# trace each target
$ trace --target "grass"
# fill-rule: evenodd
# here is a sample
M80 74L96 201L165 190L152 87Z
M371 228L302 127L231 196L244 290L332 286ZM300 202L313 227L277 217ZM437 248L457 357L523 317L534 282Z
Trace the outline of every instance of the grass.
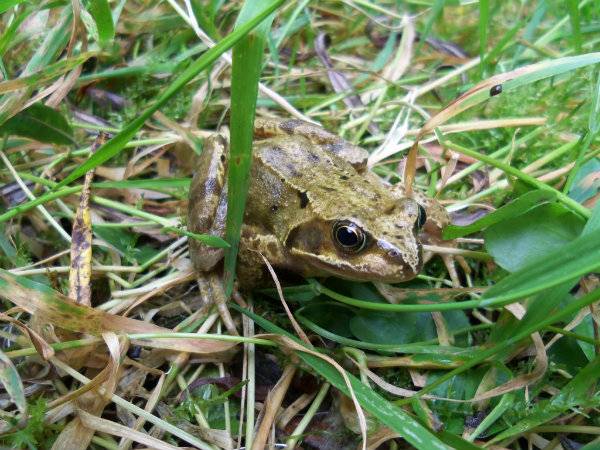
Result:
M600 9L590 0L561 2L331 1L320 2L171 0L163 1L101 0L85 2L0 1L0 290L2 319L0 445L15 448L123 449L140 447L262 450L268 443L287 443L290 448L545 448L596 448L600 445L599 332L600 206L599 111ZM433 197L451 212L452 224L430 248L456 257L457 279L439 257L431 258L415 280L392 286L328 278L284 283L281 292L268 286L250 292L233 288L235 266L250 175L253 117L300 118L320 124L369 151L369 168L384 181ZM208 136L217 131L231 136L227 227L222 237L188 232L185 221L193 160ZM189 238L224 250L226 305L202 301L187 249ZM314 50L316 37L324 31L331 38L324 55ZM84 199L83 175L94 172L89 205ZM76 271L85 285L91 273L91 286L69 286L69 273ZM85 223L73 227L76 217L90 215L92 235L87 237ZM110 136L105 145L94 145L99 131ZM72 248L93 248L90 262L81 251L70 252ZM91 303L78 291L90 287ZM289 304L291 315L286 315L280 297Z

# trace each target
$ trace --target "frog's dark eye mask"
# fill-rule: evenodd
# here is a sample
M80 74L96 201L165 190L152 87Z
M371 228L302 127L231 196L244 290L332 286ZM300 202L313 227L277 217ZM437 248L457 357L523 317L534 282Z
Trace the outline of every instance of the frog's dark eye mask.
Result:
M335 244L341 251L348 253L358 253L366 247L368 235L356 224L347 220L342 220L334 222L332 229L332 237Z

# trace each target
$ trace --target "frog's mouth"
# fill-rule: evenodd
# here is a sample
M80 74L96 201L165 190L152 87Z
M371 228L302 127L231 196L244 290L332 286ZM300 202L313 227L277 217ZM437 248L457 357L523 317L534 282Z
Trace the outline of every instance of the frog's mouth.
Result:
M304 276L333 276L352 281L359 281L363 282L372 281L377 281L387 283L397 283L413 279L419 273L421 266L421 258L419 257L416 265L409 264L403 260L400 260L401 256L395 256L395 262L388 261L381 254L377 256L372 255L357 255L343 260L330 257L323 255L316 255L308 253L298 249L295 249L291 252L315 269L306 272Z

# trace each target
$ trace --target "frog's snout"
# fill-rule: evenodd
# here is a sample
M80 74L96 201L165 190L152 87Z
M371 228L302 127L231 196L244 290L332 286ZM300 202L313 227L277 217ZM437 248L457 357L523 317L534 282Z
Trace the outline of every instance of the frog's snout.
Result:
M422 264L422 252L421 245L416 241L407 245L402 249L391 243L383 240L378 240L377 245L383 254L390 272L391 278L396 272L402 279L408 279L415 276L420 272Z

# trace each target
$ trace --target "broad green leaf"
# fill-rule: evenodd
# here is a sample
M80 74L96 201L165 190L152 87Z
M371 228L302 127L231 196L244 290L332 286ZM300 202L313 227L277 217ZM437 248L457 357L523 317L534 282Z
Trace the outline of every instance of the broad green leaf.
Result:
M363 408L383 424L400 434L406 441L418 449L425 448L433 450L440 449L449 449L446 445L405 411L389 402L350 373L346 372L358 401ZM349 396L349 391L340 373L329 363L313 355L297 351L297 355L314 370L324 377L340 391ZM231 305L236 309L249 317L268 332L286 336L303 345L299 340L284 330L265 319L236 305Z
M482 230L504 220L512 218L524 213L533 207L541 203L553 200L556 196L554 193L540 190L535 190L526 193L514 200L499 208L495 211L468 225L464 226L449 225L443 231L443 238L447 240L465 236Z
M77 179L89 171L120 153L129 141L144 124L146 120L199 73L208 67L222 54L228 50L281 5L285 0L276 0L262 11L219 42L186 68L158 97L150 106L143 111L120 132L100 148L85 162L79 166L57 185L58 189Z
M99 227L94 227L94 234L96 235L114 247L131 263L136 263L143 266L145 262L152 258L158 253L157 249L147 244L138 246L136 244L138 236L123 229Z
M357 313L350 321L349 325L352 332L357 338L363 341L374 343L387 344L404 344L428 340L436 337L434 324L430 313L386 313L374 311L362 310Z
M484 231L486 249L496 263L509 272L514 272L570 242L579 236L584 225L584 221L579 217L561 205L554 203L539 206L521 215L504 220L491 226Z
M115 29L112 17L112 13L107 0L90 0L87 6L89 12L95 21L97 28L100 42L103 43L113 39L115 34Z
M224 263L224 277L223 284L227 297L232 293L241 230L248 188L252 154L253 128L260 75L263 63L264 50L274 15L270 15L255 29L248 32L233 49L232 56L230 142L228 173L228 200L225 239L232 246L225 252ZM240 29L252 20L266 3L268 10L278 3L272 0L246 0L236 22L236 29Z
M306 318L310 320L319 327L339 336L349 338L354 336L351 330L350 322L355 315L351 309L343 305L317 302L312 302L305 307L303 312Z
M0 128L0 135L8 134L21 136L33 139L41 142L67 145L74 144L72 129L64 117L59 112L40 103L36 103L6 121Z

